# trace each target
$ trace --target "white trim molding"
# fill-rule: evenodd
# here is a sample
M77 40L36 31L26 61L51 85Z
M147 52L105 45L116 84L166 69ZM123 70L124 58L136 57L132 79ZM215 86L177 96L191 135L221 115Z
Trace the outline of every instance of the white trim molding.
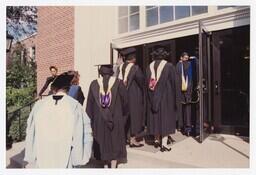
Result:
M245 7L229 8L221 10L217 10L213 13L209 13L198 15L167 23L147 28L143 31L138 31L129 33L125 35L122 35L112 40L113 44L114 44L115 48L122 48L150 43L165 40L177 38L192 35L199 34L198 24L199 20L203 21L204 26L206 27L208 31L216 31L231 28L247 25L250 25L250 7Z

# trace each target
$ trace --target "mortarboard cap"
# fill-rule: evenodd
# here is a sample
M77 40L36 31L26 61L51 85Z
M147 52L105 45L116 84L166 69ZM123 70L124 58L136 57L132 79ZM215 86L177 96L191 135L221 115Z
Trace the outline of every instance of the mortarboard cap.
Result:
M131 60L133 57L134 59L134 57L136 54L136 49L133 47L131 47L120 51L121 55L123 55L125 58L125 60Z
M101 76L106 75L111 75L111 77L114 73L113 69L113 65L111 64L97 64L99 65L94 65L98 67L98 71L99 75L103 75Z
M69 74L68 72L65 72L57 76L51 85L53 88L57 89L57 90L66 88L70 86L71 84L70 85L72 78L73 80L74 75Z

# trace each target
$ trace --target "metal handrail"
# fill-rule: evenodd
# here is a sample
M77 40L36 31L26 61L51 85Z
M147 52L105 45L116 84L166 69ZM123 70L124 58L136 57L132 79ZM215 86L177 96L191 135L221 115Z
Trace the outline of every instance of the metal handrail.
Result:
M7 113L6 118L6 136L9 136L10 129L12 125L12 122L16 119L18 119L18 128L19 136L19 140L22 140L22 136L21 123L22 125L21 120L22 120L21 117L21 110L29 106L29 113L32 109L32 105L39 99L35 99L33 100L27 104L11 112ZM10 142L10 140L7 140L7 142ZM11 137L11 141L12 143L12 139ZM11 143L7 143L7 145L9 144Z
M38 99L35 99L33 100L27 104L19 108L14 110L15 111L8 112L8 116L9 115L13 113L17 113L15 112L19 111L24 108L36 102Z
M192 101L186 102L182 101L181 104L185 104L183 105L190 104L198 104L199 103L199 99L200 93L199 88L197 88L196 91L197 96L195 100L190 100Z

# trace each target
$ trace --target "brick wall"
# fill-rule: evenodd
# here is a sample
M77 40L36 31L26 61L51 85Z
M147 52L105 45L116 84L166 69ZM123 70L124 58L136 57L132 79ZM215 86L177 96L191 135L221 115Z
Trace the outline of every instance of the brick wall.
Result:
M38 28L36 50L37 72L37 92L39 92L45 82L46 78L50 75L49 66L54 65L58 67L58 72L61 73L70 69L74 69L74 7L55 7L53 6L49 7L45 6L43 7L38 7ZM48 93L46 91L44 94Z

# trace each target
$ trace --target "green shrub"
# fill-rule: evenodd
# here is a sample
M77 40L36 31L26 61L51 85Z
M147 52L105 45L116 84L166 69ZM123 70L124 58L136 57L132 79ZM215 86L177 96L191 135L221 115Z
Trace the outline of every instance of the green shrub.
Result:
M15 113L11 113L13 114L8 117L15 119L13 121L12 119L11 125L9 131L9 136L11 136L14 141L24 140L26 135L27 118L28 118L30 111L30 107L28 106ZM20 120L19 118L20 115ZM20 125L20 129L19 127ZM21 132L21 136L20 134Z
M18 44L14 49L11 60L12 60L11 64L8 67L6 73L6 108L8 113L7 116L7 134L12 137L12 139L17 141L20 137L19 132L20 130L22 134L20 139L24 139L25 135L26 123L27 118L30 112L30 107L28 106L19 111L15 113L10 113L13 111L28 104L34 99L36 92L36 65L34 61L26 58L26 55L23 54L24 59L21 59L21 51L24 50L24 46L22 44ZM30 60L25 62L21 60ZM20 116L20 123L19 120L19 114ZM9 127L9 132L8 130Z
M7 107L14 106L18 107L17 108L25 105L32 101L34 99L33 94L36 89L35 87L26 87L28 88L23 88L19 89L15 88L7 88L7 92L6 90L7 96L7 100L6 98L7 103ZM7 112L12 112L10 111L9 111Z

